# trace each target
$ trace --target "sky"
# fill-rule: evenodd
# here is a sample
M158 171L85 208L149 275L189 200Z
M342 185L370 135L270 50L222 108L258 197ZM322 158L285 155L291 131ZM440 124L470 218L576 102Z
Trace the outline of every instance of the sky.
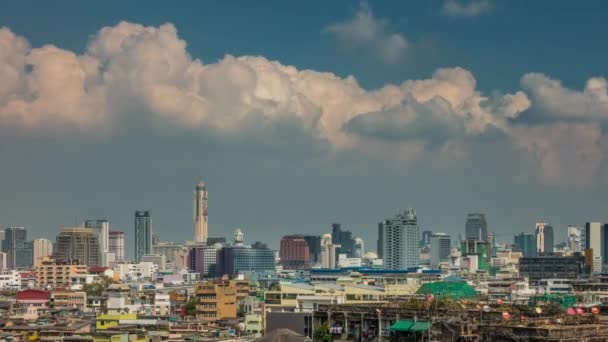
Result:
M608 4L603 1L554 1L458 0L357 2L340 0L295 2L185 1L175 7L159 1L142 3L109 1L95 3L7 1L0 11L0 225L27 227L31 237L54 238L62 226L72 226L86 219L108 218L113 229L127 232L127 247L132 245L134 210L151 210L154 229L164 241L193 240L192 197L196 182L204 180L209 192L209 236L231 236L236 227L244 230L246 242L265 241L277 249L280 236L291 233L322 234L336 221L365 240L369 250L375 250L377 223L411 206L416 209L421 229L448 233L457 239L468 212L484 212L497 240L511 241L514 232L533 232L535 221L551 222L562 240L568 224L582 225L587 221L607 221L608 159L608 47L604 43Z

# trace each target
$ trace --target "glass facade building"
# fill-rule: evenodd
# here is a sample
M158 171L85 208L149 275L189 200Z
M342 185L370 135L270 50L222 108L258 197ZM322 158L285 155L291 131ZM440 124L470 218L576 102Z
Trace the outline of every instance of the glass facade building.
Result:
M135 258L136 262L139 262L142 256L148 254L152 253L153 240L152 242L152 225L150 213L149 211L135 211Z
M488 241L488 233L487 222L484 214L480 213L471 213L467 215L465 226L465 239L475 239L481 241Z
M217 258L216 275L221 276L225 274L232 275L240 272L249 271L259 272L275 270L275 263L274 252L267 248L251 248L244 246L232 246L230 247L225 247L218 251Z

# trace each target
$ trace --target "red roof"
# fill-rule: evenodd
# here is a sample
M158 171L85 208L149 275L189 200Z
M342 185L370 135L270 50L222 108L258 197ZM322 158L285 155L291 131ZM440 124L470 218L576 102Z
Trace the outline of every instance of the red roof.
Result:
M36 272L34 271L25 271L23 272L19 272L20 275L22 279L27 278L36 278Z
M46 301L50 300L50 292L39 290L23 290L25 291L21 291L17 292L16 300L22 300L46 300Z
M106 267L97 266L89 268L89 272L94 274L98 273L102 273L106 271L110 267Z

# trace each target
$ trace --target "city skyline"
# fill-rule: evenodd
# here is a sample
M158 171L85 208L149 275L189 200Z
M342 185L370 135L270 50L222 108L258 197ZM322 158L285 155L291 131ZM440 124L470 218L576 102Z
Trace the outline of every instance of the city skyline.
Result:
M0 94L0 160L3 164L0 187L7 196L0 196L0 225L27 227L30 236L52 239L60 227L73 226L73 219L105 217L133 242L132 212L141 208L154 212L154 229L163 239L190 240L192 233L192 186L201 176L212 190L210 237L240 227L277 248L279 233L323 234L331 222L339 222L369 243L375 240L376 222L410 205L417 208L421 229L448 233L455 238L461 231L465 213L485 212L489 231L509 235L531 230L539 219L553 223L557 241L564 239L564 226L592 221L608 221L603 205L607 188L606 81L604 66L608 51L602 44L605 4L590 1L586 6L560 1L552 3L550 16L543 4L515 1L488 0L489 7L475 14L441 0L418 3L386 2L378 3L334 1L320 13L314 3L286 5L280 2L240 6L191 2L169 9L154 1L145 6L108 2L102 5L10 3L0 14L1 65L3 84ZM51 20L59 12L65 20ZM514 28L513 17L522 22Z

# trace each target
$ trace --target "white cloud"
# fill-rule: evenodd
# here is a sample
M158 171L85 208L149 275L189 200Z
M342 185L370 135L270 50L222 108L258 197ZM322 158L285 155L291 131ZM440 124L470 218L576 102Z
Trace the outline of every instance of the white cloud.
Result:
M443 7L443 14L453 17L474 17L490 12L492 9L491 3L487 0L446 0Z
M598 77L590 78L587 82L585 88L581 91L574 90L564 87L559 80L554 80L543 74L539 73L528 73L523 76L521 80L522 87L532 98L536 109L539 114L552 119L559 118L581 120L585 121L592 120L604 120L608 119L608 82L606 78Z
M602 135L601 129L598 124L586 123L567 123L556 123L533 126L516 126L512 128L512 135L515 146L524 150L528 158L532 162L536 177L543 183L555 185L586 185L591 184L600 178L605 167L607 155L606 150L606 137Z
M378 56L383 62L391 64L400 61L404 56L410 44L407 38L401 34L390 31L388 20L376 18L369 7L366 3L362 3L358 12L351 18L345 21L334 23L326 27L324 31L334 34L340 44L358 51L365 50L375 56Z

